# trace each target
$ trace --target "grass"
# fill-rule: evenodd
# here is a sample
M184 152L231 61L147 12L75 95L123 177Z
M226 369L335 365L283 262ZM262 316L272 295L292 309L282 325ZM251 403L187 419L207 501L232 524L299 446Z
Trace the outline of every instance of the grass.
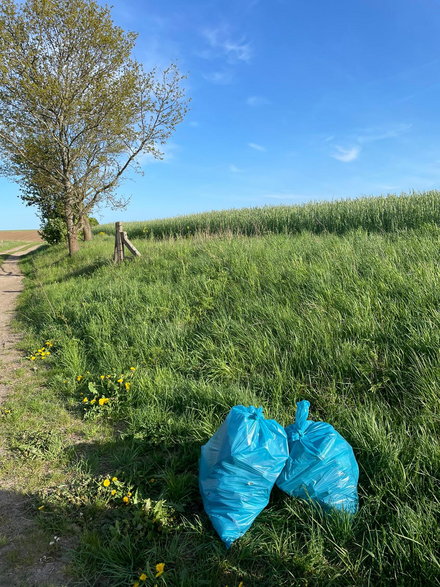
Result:
M23 263L28 285L20 303L20 318L41 348L46 339L54 342L50 356L31 361L41 374L50 365L43 409L40 396L22 396L15 417L3 418L17 462L49 463L59 472L36 493L42 525L54 534L75 533L79 542L74 559L77 582L82 585L132 585L145 570L149 585L267 585L435 584L439 577L438 540L439 402L440 344L440 228L424 221L423 226L397 231L347 230L342 234L273 234L255 237L224 235L186 239L134 240L143 257L116 266L111 263L113 239L101 234L70 260L62 247L45 247L31 254ZM274 491L269 505L242 539L226 552L203 511L197 484L199 447L208 440L234 404L263 405L265 414L286 425L292 421L296 400L311 400L311 418L332 423L352 445L360 466L360 511L352 520L340 515L326 516L308 504ZM42 428L40 416L54 405L49 425ZM154 580L156 564L165 563L165 574ZM93 398L109 398L108 403L90 405ZM28 346L30 357L38 348Z
M24 246L31 246L31 243L23 241L0 241L0 254L11 249L19 247L24 248L26 247Z
M14 252L20 252L25 250L35 245L35 243L20 241L0 241L0 267L8 257L9 257L10 253L4 253L12 248L20 247L21 248Z
M200 233L206 235L225 233L251 236L269 234L295 234L302 231L307 231L317 234L329 232L341 235L351 230L359 228L368 232L392 232L398 230L417 229L427 223L440 223L440 192L435 190L427 192L386 196L373 198L369 197L329 202L321 202L290 206L279 206L210 212L151 221L125 223L124 227L130 238L165 238L196 235ZM95 233L102 232L114 235L114 224L100 226L94 229Z

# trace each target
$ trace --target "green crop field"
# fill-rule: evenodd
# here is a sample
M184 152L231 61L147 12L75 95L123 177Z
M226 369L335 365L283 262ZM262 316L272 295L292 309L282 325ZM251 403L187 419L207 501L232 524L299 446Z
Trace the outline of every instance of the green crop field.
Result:
M277 233L293 234L306 230L317 234L329 232L341 235L357 228L370 232L385 232L418 228L427 223L440 223L440 191L427 192L379 197L314 203L292 206L280 206L211 212L160 220L141 222L131 222L124 225L130 238L163 238L226 233L251 236ZM114 233L114 224L98 226L94 232Z
M28 393L12 404L6 423L8 443L16 453L15 469L33 447L33 483L27 478L25 489L33 495L40 526L59 536L74 536L73 572L79 585L131 586L146 572L146 585L194 586L389 585L435 585L440 575L438 522L439 518L440 262L439 191L408 196L218 213L125 226L143 257L113 265L111 227L97 227L95 240L83 244L77 256L68 259L64 246L43 247L23 260L28 285L20 300L20 320L28 332L28 358L47 382L40 398ZM360 467L360 510L355 516L329 515L274 488L270 503L243 538L226 551L201 507L197 478L200 450L235 404L263 406L265 415L286 425L292 422L296 400L309 399L312 419L330 422L352 445ZM59 471L55 482L47 472L48 464ZM32 427L32 444L24 433L25 425ZM34 486L37 476L45 486L39 490ZM34 416L50 412L47 421Z

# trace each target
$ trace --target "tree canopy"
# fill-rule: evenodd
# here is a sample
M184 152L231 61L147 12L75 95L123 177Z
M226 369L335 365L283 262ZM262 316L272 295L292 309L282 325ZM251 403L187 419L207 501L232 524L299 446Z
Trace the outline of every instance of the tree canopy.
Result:
M112 22L109 8L101 6L92 0L27 0L20 4L10 0L3 0L0 7L0 173L13 177L21 183L25 201L44 209L59 209L67 225L69 250L71 254L78 249L77 232L84 219L98 203L120 206L125 203L117 194L116 190L125 171L136 163L136 157L143 152L159 159L162 148L186 113L187 103L182 86L182 76L174 64L160 73L155 70L147 72L131 55L138 35L123 30Z

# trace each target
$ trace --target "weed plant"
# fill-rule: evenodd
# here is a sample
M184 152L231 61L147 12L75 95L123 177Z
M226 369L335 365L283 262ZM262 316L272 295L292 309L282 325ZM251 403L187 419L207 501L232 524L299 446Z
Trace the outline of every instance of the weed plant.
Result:
M378 200L378 217L401 227L404 205L408 225L402 231L349 230L348 220L342 234L303 232L297 235L227 236L134 241L143 256L116 266L111 262L113 239L102 234L69 259L62 246L40 249L23 260L28 285L20 303L20 319L40 340L53 340L54 350L41 365L50 367L54 401L62 402L74 413L102 421L104 433L67 450L72 483L45 496L44 520L58 534L60 523L80 526L80 542L75 561L80 585L131 585L146 574L145 584L235 586L328 585L435 585L439 579L438 520L440 325L440 230L417 205L435 206L437 194ZM226 552L203 511L197 483L199 447L209 439L234 404L263 406L265 414L287 426L293 419L296 400L309 399L312 419L330 422L351 443L360 466L360 510L353 518L325 514L307 503L274 490L269 505L242 539ZM361 223L370 204L360 201L354 205ZM331 213L336 225L349 204L341 203ZM109 400L91 412L87 404L92 398ZM165 563L163 575L154 579L154 568ZM122 485L105 484L115 476ZM318 204L311 211L332 210ZM391 209L380 214L381 203ZM116 502L110 491L119 491Z

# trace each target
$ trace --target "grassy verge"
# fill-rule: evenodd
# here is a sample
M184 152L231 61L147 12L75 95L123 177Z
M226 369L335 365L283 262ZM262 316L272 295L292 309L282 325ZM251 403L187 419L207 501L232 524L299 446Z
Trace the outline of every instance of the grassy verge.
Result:
M74 528L79 540L74 569L81 584L131 585L146 573L145 585L273 585L434 584L439 572L437 523L439 507L436 479L440 467L438 426L440 314L439 274L440 230L433 226L401 233L369 234L358 229L343 236L304 233L295 237L273 236L135 242L144 257L115 266L109 262L113 248L112 237L102 236L83 246L76 258L68 259L62 247L38 251L23 262L28 285L20 306L21 319L39 340L53 340L51 355L31 354L34 365L50 364L49 404L89 430L66 444L53 441L57 455L49 452L50 462L58 462L66 480L61 486L49 481L39 495L42 521L52 532ZM245 536L226 552L203 513L197 482L199 450L235 403L262 405L266 415L287 424L292 420L295 401L308 398L312 404L311 418L331 422L353 446L360 465L360 511L351 521L341 516L324 516L307 504L273 491L271 502ZM19 418L24 422L33 407L30 398ZM165 572L155 579L159 563L165 563ZM39 417L29 428L38 429ZM58 434L54 421L48 427Z
M13 248L20 247L24 249L26 245L31 246L31 243L30 243L23 241L0 241L0 254Z

